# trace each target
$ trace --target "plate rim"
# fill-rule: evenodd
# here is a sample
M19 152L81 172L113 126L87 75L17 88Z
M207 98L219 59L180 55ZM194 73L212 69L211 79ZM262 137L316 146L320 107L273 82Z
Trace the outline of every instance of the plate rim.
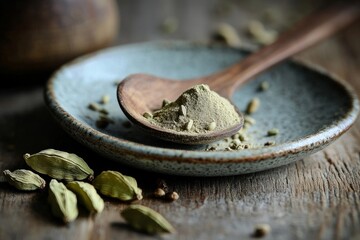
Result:
M45 101L51 113L54 117L71 136L89 147L91 143L98 143L99 139L103 140L102 144L106 144L107 148L114 152L135 155L139 157L151 158L152 160L187 163L200 163L204 164L215 163L239 163L259 161L281 157L291 154L296 154L306 150L310 150L334 141L348 130L354 123L359 113L359 101L357 96L351 85L335 74L330 72L322 67L313 63L307 61L296 59L288 59L287 61L323 75L343 88L347 95L351 100L351 106L349 111L340 119L321 130L298 139L265 148L253 149L247 149L240 151L216 151L194 150L188 150L151 146L116 137L99 131L85 124L78 120L63 108L56 98L55 93L54 84L57 79L57 75L69 66L85 61L98 55L118 49L149 45L153 46L171 44L171 46L178 46L217 47L235 51L250 50L246 48L234 48L223 45L200 43L192 41L166 40L160 40L120 45L104 49L88 54L79 57L63 65L55 71L45 85L44 94ZM87 136L86 140L79 138L76 133L81 128Z

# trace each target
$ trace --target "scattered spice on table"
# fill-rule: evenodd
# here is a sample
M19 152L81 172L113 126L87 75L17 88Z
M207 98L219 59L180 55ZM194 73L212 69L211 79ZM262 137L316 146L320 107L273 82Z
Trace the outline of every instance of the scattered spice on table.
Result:
M236 29L231 25L227 23L222 23L218 25L218 26L212 37L215 42L222 42L226 44L231 47L241 47L242 43L241 39Z
M270 44L276 40L278 34L277 31L270 29L265 28L262 22L255 20L251 21L250 21L248 25L248 33L260 44L266 45Z
M247 106L246 111L247 114L251 114L255 112L259 109L260 105L260 99L256 97L254 98L249 102Z
M275 136L279 134L279 129L275 128L268 130L267 135L270 136Z
M255 237L259 238L264 237L267 235L271 232L271 229L270 225L266 224L259 224L255 226L254 232L252 236Z

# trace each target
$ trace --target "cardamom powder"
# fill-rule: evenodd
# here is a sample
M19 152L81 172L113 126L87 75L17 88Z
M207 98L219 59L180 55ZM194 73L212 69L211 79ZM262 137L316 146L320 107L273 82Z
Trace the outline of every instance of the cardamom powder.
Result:
M225 129L239 123L240 122L240 118L234 106L226 99L222 97L215 92L210 90L208 86L203 84L201 85L197 85L184 92L176 101L166 104L160 109L154 112L152 116L148 113L144 113L144 117L153 124L163 128L179 132L181 131L185 131L196 134Z

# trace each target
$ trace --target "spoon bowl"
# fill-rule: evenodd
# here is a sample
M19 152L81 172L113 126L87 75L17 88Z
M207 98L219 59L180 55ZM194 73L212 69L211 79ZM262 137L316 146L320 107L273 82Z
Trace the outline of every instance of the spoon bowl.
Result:
M160 109L160 105L163 99L174 100L183 92L193 86L199 84L205 84L209 85L210 89L229 99L231 99L233 93L237 87L253 78L253 77L274 65L328 37L352 23L360 17L360 4L348 2L334 5L326 9L311 15L306 18L293 28L281 36L273 43L252 54L244 60L222 71L203 77L181 81L177 81L144 74L136 74L129 76L119 84L117 94L119 104L125 114L129 119L152 135L162 139L179 143L190 144L199 144L212 142L232 135L242 128L243 118L239 111L240 120L238 124L218 131L213 131L202 134L197 134L186 132L178 132L158 127L147 121L143 114L149 112Z
M181 95L186 90L197 84L200 84L201 79L197 79L182 81L177 81L158 77L146 74L134 74L125 78L118 87L117 93L119 104L126 116L134 123L150 133L162 139L174 142L188 144L203 144L213 142L234 134L240 130L243 124L243 118L239 109L235 106L234 106L240 117L239 123L222 130L214 131L202 134L197 134L185 132L177 132L159 127L150 123L142 114L146 112L153 112L153 111L161 108L161 99L166 99L171 101L175 101L177 96ZM222 89L217 89L211 88L217 92L221 92ZM153 93L161 93L161 97L160 99L158 94Z

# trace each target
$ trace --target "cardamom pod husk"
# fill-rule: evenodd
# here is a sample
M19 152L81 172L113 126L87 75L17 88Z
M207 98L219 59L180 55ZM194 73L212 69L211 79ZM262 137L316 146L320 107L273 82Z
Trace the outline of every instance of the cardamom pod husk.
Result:
M24 156L26 163L34 170L40 173L45 174L49 176L58 180L65 180L69 181L76 180L83 180L87 178L91 181L94 173L83 159L76 155L65 152L52 149L47 149L38 153L30 155L27 152Z
M127 223L135 229L139 231L148 233L153 235L163 233L172 233L176 231L171 224L159 213L147 207L140 205L131 205L121 212L121 216L125 219Z
M53 178L50 182L49 187L49 193L48 200L51 206L52 213L57 217L61 219L66 223L70 222L76 219L78 215L77 200L76 195L71 191L66 188L64 184L54 179Z
M20 190L30 191L33 190L41 189L45 188L46 184L45 180L38 175L29 170L21 169L12 172L8 170L3 171L5 178L9 184Z
M96 191L96 190L93 185L92 185L88 183L76 181L66 183L66 187L70 190L75 193L80 203L86 207L90 212L95 212L99 213L103 211L104 207L104 202L103 200Z
M92 183L96 189L100 191L103 195L108 196L119 199L124 201L135 200L135 199L140 200L142 199L142 190L138 186L136 180L132 177L123 175L119 172L113 171L104 171L96 177Z

